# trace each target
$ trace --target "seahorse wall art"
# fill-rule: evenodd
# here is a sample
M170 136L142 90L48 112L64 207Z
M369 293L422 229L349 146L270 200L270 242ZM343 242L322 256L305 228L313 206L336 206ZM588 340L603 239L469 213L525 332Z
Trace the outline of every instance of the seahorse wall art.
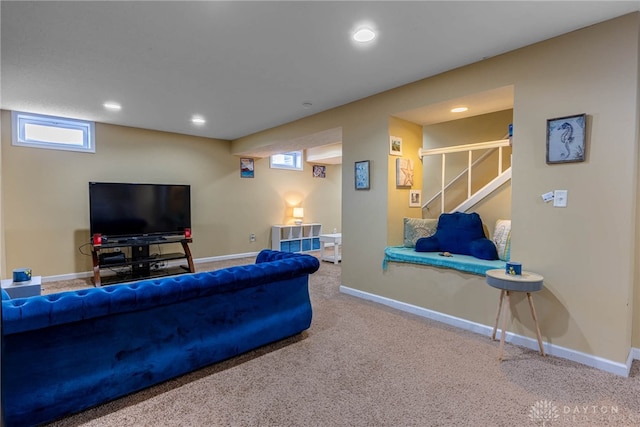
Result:
M575 162L584 161L585 157L585 130L586 114L581 115L557 118L548 120L547 163Z

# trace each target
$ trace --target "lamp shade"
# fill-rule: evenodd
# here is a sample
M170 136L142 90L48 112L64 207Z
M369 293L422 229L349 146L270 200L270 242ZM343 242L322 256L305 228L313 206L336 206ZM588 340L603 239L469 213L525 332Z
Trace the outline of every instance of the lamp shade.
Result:
M303 218L304 216L304 212L303 208L299 207L295 207L294 209L293 207L293 217L296 218Z

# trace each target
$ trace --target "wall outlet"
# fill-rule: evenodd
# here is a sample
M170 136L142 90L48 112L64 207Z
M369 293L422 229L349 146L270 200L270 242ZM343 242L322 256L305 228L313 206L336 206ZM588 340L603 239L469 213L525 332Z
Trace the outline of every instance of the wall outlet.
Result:
M568 190L555 190L554 193L553 206L556 207L567 207Z
M256 241L256 237L254 233L251 233L250 236L250 242L254 242Z

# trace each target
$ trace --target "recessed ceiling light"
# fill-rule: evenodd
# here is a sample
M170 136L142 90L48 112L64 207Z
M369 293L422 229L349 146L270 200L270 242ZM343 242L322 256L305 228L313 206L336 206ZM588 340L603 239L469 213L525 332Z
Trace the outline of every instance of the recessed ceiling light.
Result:
M194 116L191 118L191 122L198 125L201 125L206 123L206 121L203 117L199 116Z
M458 113L467 111L469 109L466 107L457 107L450 110L453 113Z
M115 102L106 102L102 105L107 109L113 111L120 111L122 107L121 106L121 105Z
M376 36L376 34L371 28L367 27L362 27L357 30L353 35L353 39L358 42L363 43L369 42L373 40Z
M312 103L308 102L305 102L302 104L303 108L308 109L312 107Z

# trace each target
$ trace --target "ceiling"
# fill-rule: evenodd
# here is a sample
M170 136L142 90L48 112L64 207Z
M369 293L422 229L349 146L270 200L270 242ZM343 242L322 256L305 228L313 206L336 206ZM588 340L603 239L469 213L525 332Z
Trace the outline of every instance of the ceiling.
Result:
M410 2L328 1L221 1L59 2L1 1L1 108L91 120L100 122L231 140L317 113L362 98L630 12L640 10L640 1L414 1ZM403 112L400 116L423 124L433 120L449 103L425 107L424 111ZM358 45L350 40L351 31L365 23L379 32L370 45ZM112 100L123 105L119 112L106 111L102 103ZM195 113L206 119L205 125L195 125L189 121ZM481 105L487 98L479 95L474 99Z

